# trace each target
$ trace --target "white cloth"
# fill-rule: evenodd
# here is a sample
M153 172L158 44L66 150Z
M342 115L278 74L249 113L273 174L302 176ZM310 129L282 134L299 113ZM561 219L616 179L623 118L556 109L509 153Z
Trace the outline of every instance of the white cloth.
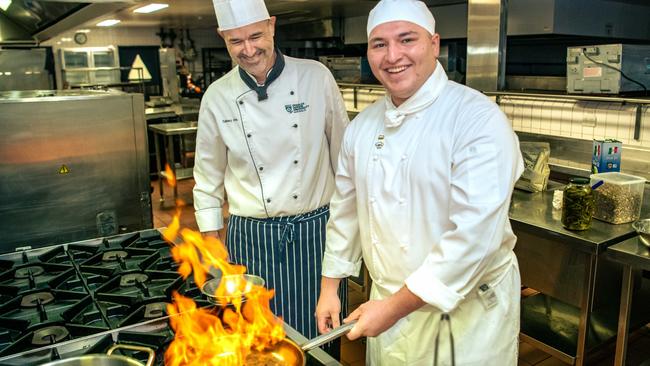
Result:
M331 216L328 225L326 250L323 263L323 276L341 278L358 274L362 255L377 291L382 297L391 295L405 285L428 304L444 312L452 312L475 290L490 273L506 270L511 262L516 239L510 226L508 215L510 198L515 182L524 170L517 138L505 116L494 103L476 91L448 80L438 63L435 72L411 99L418 100L424 95L435 100L426 108L418 112L407 114L398 128L385 127L386 101L379 101L363 111L346 130L341 150L336 180L336 190L331 203ZM422 339L422 345L431 346L430 339Z
M327 68L318 62L285 56L285 67L279 77L268 87L268 100L259 101L255 92L249 89L241 79L237 67L209 87L202 100L199 115L194 173L196 184L194 188L194 204L197 223L201 232L216 230L223 227L222 209L224 198L224 187L228 195L229 213L241 216L259 218L294 215L312 211L328 203L334 190L334 174L343 131L348 122L347 112L336 82Z
M270 18L268 11L263 0L213 0L213 4L217 18L218 26L221 31L237 28L241 27Z
M516 366L518 361L518 336L520 324L520 279L517 263L513 253L513 262L505 268L502 274L489 283L495 294L496 306L486 309L475 291L469 295L450 315L456 362L456 366ZM369 337L367 341L366 364L374 366L429 366L434 365L435 335L440 329L437 366L451 366L451 359L448 327L439 325L441 312L431 306L425 306L400 320L389 330L376 337ZM370 292L373 300L382 299L375 289Z
M435 20L431 12L424 2L415 0L381 0L369 13L367 28L367 36L369 37L372 30L379 25L384 23L396 21L407 21L418 25L427 30L432 36L435 32Z
M445 86L445 83L438 82L441 76L436 74L445 73L444 69L440 66L435 68L433 77L429 78L417 93L397 107L393 103L391 98L384 98L385 106L385 114L384 119L385 127L390 128L399 127L403 122L406 116L419 112L430 106L435 100Z

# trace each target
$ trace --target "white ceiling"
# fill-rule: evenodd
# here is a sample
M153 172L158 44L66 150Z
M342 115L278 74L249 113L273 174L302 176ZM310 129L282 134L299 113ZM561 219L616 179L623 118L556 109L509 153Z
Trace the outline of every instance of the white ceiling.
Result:
M129 6L118 12L106 15L86 24L92 26L100 19L115 18L121 20L120 26L135 27L147 27L184 28L194 29L199 28L212 28L217 26L212 4L212 0L151 0L144 2L139 2L138 5ZM296 23L334 17L350 17L366 15L378 1L374 0L266 0L267 7L271 15L275 15L278 19L278 24ZM133 13L133 10L150 2L168 3L169 7L160 11L149 14L143 14ZM464 0L430 0L425 2L429 5L444 5L467 2Z

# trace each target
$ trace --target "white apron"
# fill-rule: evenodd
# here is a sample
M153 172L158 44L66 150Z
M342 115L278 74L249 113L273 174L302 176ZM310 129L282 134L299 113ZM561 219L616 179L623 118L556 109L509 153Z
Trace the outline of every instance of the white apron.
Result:
M457 366L514 366L518 361L518 337L520 318L520 279L517 261L513 253L512 261L503 272L498 274L490 284L497 298L497 305L486 310L476 291L469 295L450 315L454 340L455 360ZM434 344L440 321L441 312L432 306L427 305L397 322L394 326L377 337L369 337L367 341L366 364L374 366L391 366L404 365L415 366L434 365ZM437 366L451 366L451 360L448 328L445 324L440 330ZM378 300L383 298L376 286L372 286L371 299Z

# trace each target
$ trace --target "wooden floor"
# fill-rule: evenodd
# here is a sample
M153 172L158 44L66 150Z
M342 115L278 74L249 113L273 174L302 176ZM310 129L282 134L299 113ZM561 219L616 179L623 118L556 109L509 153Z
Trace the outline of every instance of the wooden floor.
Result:
M167 184L163 185L164 201L160 201L158 182L152 182L153 187L152 200L154 223L156 228L168 226L176 212L177 208L174 202L173 191ZM628 346L627 365L636 366L644 364L644 360L650 360L650 328L644 328L632 335ZM192 188L195 182L191 179L178 181L178 198L185 204L178 207L181 211L180 223L182 227L198 230L194 217L194 210L192 204ZM566 364L544 352L537 349L522 341L519 350L519 366L565 366ZM365 339L357 340L353 342L349 341L344 337L342 341L341 357L343 365L360 366L365 364ZM599 352L598 360L589 364L595 366L608 366L614 364L614 345ZM349 311L353 310L364 301L362 293L351 288L349 295ZM646 365L650 366L650 362Z

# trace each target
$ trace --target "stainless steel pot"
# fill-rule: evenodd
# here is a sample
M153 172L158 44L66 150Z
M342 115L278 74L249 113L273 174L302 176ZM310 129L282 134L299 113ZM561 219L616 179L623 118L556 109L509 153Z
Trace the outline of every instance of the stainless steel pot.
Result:
M70 358L46 363L40 366L143 366L142 363L132 358L120 355L112 355L113 352L118 349L123 349L146 352L148 353L148 358L146 366L152 366L155 359L155 353L151 348L122 344L115 344L108 350L106 355L102 354L93 354Z
M257 286L264 286L265 282L263 278L255 275L247 274L242 274L240 275L234 275L218 276L206 282L201 288L202 293L205 295L210 303L220 306L224 306L229 304L229 296L216 296L215 293L223 281L231 283L234 289L239 289L243 284L246 288L242 292L242 302L246 301L245 295Z

